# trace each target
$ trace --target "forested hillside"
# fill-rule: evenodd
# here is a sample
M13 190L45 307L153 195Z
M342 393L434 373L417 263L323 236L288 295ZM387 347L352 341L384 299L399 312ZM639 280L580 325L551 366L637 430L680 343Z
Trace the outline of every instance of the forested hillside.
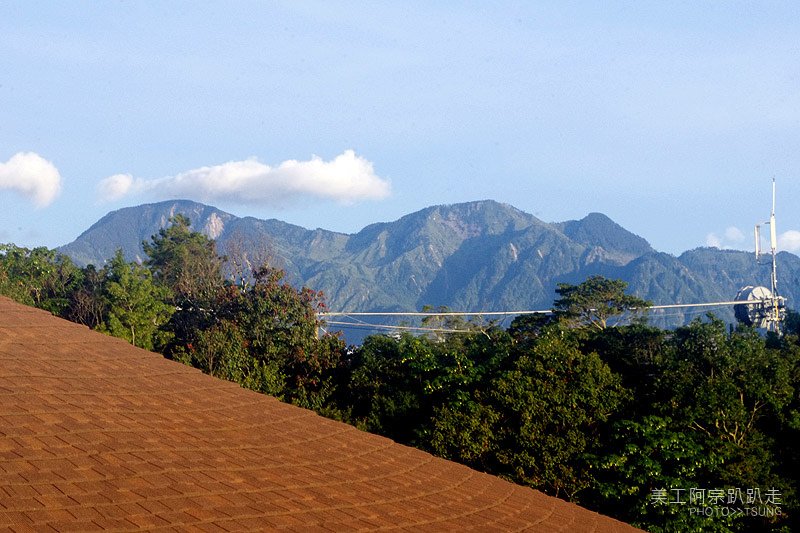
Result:
M0 293L116 336L214 375L405 443L580 504L652 531L795 531L799 528L797 491L799 458L796 443L800 435L800 317L790 312L785 337L763 336L746 327L733 331L709 315L672 331L655 328L627 310L646 303L626 290L626 282L597 276L556 285L553 314L518 317L507 329L492 323L470 323L445 315L428 317L426 335L368 336L360 347L349 347L318 318L325 305L319 292L285 283L281 269L219 256L214 240L192 230L187 218L178 216L145 243L141 265L118 253L105 266L80 268L55 251L4 245L0 251ZM555 242L554 230L542 230Z
M372 224L352 236L320 229L309 230L276 220L240 218L205 205L187 201L169 201L113 211L60 251L82 266L91 263L101 267L121 248L126 261L145 259L141 244L166 225L170 217L181 212L193 221L193 228L216 240L221 253L242 258L253 265L266 261L285 272L287 280L297 287L307 286L323 292L331 309L339 311L416 311L426 306L466 310L548 309L551 305L559 282L577 283L594 274L626 281L631 292L659 304L731 300L742 286L769 284L768 264L759 265L751 253L705 248L689 251L677 257L655 251L646 241L601 214L593 213L580 220L549 224L505 204L489 201L430 207L392 222ZM800 258L788 253L779 253L779 287L791 306L800 295ZM676 311L665 317L653 316L650 321L662 327L675 327L696 316ZM720 316L732 322L732 312L722 309Z

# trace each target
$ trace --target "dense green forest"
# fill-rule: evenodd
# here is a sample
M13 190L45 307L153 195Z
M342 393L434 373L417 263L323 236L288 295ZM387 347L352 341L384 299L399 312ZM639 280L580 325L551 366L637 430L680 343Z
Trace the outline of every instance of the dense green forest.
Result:
M652 531L799 531L797 490L800 428L800 319L790 311L785 336L762 336L750 328L731 329L710 315L670 332L649 326L640 316L615 325L616 316L644 302L625 293L625 283L593 276L579 285L559 285L554 315L517 317L506 329L492 323L463 321L446 316L428 318L430 334L370 335L361 346L348 347L338 334L327 332L317 313L325 309L322 293L284 283L281 270L218 256L214 242L191 229L189 220L179 215L144 246L148 259L142 264L128 263L120 253L104 267L79 268L53 250L0 245L0 293L198 368L206 372L441 456L568 500Z

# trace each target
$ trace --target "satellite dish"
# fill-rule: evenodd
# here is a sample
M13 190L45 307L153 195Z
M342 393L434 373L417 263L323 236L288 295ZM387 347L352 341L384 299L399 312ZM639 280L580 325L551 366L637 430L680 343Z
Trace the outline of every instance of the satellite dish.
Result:
M777 308L782 316L784 309L784 299L780 297L775 297L768 288L761 286L746 286L739 290L734 301L748 302L741 304L734 305L734 312L737 320L746 325L761 329L769 329L775 319L775 309Z
M772 258L771 281L771 290L761 286L747 286L740 289L734 301L743 303L734 305L734 311L736 319L743 324L757 328L775 332L780 336L781 323L786 318L785 299L778 295L777 282L777 237L775 211L776 199L776 193L775 178L772 182L772 208L769 221L764 222L770 226L770 250ZM761 252L761 237L760 226L756 225L754 230L755 244L755 252L757 263Z

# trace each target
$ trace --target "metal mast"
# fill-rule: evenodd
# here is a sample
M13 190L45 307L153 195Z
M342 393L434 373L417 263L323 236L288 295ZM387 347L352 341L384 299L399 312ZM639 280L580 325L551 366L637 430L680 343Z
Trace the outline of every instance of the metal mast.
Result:
M772 302L772 318L771 323L776 333L780 333L780 311L779 298L777 290L777 264L776 260L777 246L777 234L775 220L776 188L774 177L772 183L772 208L769 222L770 228L770 241L772 260L771 282Z
M777 234L775 208L776 210L776 188L774 177L772 183L772 206L769 220L763 223L770 225L770 249L772 260L770 278L770 290L766 287L749 285L741 289L737 295L736 300L750 303L734 306L737 319L748 325L750 325L780 334L781 330L781 323L785 314L785 299L778 294L777 271ZM761 245L761 225L756 225L754 231L756 260L760 265Z

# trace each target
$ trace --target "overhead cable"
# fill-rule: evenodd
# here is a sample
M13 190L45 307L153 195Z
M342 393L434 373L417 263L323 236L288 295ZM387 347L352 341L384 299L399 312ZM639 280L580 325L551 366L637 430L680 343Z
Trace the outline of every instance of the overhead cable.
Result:
M330 316L422 316L505 316L540 314L553 314L555 311L551 308L546 310L493 311L446 311L438 312L434 311L414 312L324 312L318 313L321 317ZM634 307L628 309L633 311L638 310L651 310L685 308L702 307L714 307L736 305L750 305L758 303L764 303L768 300L749 300L745 301L731 301L696 303L654 305L638 308Z

